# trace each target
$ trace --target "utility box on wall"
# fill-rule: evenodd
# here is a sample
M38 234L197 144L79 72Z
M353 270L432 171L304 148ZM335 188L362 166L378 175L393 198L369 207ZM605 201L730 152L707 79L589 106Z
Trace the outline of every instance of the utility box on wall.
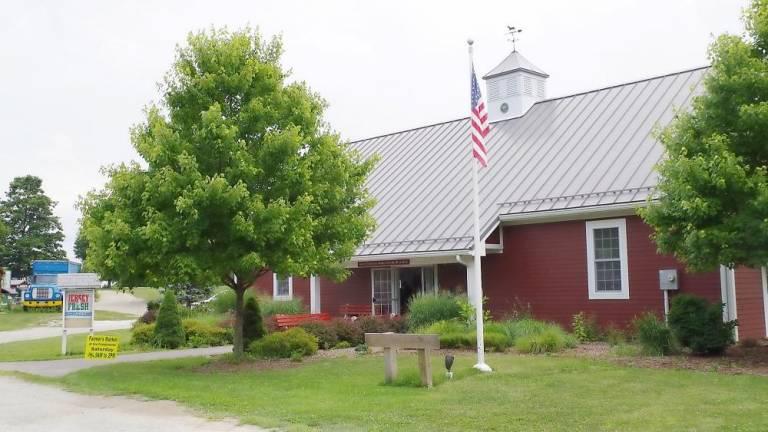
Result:
M660 289L664 291L679 290L677 269L665 269L663 270L659 270L659 277Z

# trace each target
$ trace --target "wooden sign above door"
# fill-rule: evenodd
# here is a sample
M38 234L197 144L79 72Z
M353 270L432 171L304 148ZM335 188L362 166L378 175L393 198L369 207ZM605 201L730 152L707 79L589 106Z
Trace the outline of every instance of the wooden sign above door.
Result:
M358 268L370 268L374 267L379 268L385 267L402 266L411 264L409 259L397 259L395 260L388 260L366 261L360 261L356 264Z

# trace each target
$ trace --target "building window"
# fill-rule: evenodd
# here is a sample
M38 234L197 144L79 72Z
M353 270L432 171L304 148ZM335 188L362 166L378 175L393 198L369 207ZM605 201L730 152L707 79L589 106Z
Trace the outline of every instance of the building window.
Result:
M629 299L626 224L625 219L586 221L587 255L589 299Z
M273 273L273 299L287 300L292 299L292 276L284 276Z

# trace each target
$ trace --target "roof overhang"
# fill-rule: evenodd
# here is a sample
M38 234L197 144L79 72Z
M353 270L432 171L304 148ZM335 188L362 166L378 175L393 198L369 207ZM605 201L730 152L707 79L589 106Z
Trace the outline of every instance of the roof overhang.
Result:
M503 225L516 225L546 223L574 220L595 219L635 215L638 208L647 206L647 201L637 201L622 203L565 209L549 210L525 213L505 214L499 216L499 219Z

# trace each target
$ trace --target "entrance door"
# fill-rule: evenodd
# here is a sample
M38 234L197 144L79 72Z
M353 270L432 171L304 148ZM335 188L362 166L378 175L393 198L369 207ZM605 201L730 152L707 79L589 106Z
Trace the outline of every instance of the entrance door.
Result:
M372 269L372 306L374 315L382 315L399 314L399 279L397 276L397 269Z

